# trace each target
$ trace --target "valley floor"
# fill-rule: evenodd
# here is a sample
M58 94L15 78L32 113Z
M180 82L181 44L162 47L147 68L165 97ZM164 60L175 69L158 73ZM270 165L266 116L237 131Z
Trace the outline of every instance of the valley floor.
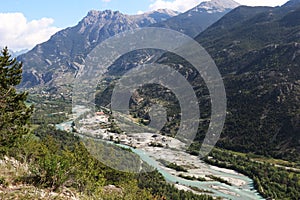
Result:
M192 191L199 194L208 194L217 197L221 197L225 199L240 199L244 197L248 199L263 199L254 188L252 180L246 176L235 171L206 164L206 163L199 159L199 157L188 154L185 149L185 144L174 138L151 133L129 134L124 134L112 133L106 128L102 128L109 124L107 115L99 112L79 121L80 127L77 131L81 134L106 141L114 142L122 145L126 147L131 147L132 151L140 156L142 160L147 160L147 163L157 168L160 173L164 176L166 180L174 184L177 188ZM72 122L67 122L57 125L57 127L64 130L72 130ZM166 163L171 163L185 170L179 170L175 168L169 167ZM78 108L77 113L83 112L87 110L82 108Z

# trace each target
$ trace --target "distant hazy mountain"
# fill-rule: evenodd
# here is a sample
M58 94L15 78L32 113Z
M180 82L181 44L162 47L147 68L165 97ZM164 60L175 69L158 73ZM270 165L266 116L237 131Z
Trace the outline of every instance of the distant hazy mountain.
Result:
M84 59L89 52L96 46L104 40L118 33L125 31L147 26L151 24L160 22L178 14L179 13L167 10L160 10L139 15L134 15L132 16L123 14L117 11L105 10L107 11L99 11L91 10L76 26L62 30L51 37L48 41L38 45L29 52L18 57L24 64L24 73L22 85L24 87L29 87L37 85L43 85L51 82L55 85L67 84L71 81L75 71L82 67L84 63Z
M197 35L211 25L217 21L227 13L233 9L239 6L239 4L232 0L212 0L210 1L206 1L201 3L197 6L186 12L162 22L152 25L152 26L168 28L179 31L193 37Z
M9 50L10 55L13 57L13 58L23 54L29 51L29 49L22 49L24 50L15 51ZM3 47L0 48L3 49Z

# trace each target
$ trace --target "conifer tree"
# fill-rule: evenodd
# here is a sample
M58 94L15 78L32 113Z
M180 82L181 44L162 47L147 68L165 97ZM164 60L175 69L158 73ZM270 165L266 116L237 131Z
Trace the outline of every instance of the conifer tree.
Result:
M33 110L33 107L28 107L24 104L28 94L25 92L17 92L16 87L21 82L22 74L22 63L18 62L15 58L11 58L11 56L8 51L7 46L1 51L0 60L0 152L1 154L5 153L9 149L16 146L17 140L22 138L22 136L28 133L28 125L30 116Z

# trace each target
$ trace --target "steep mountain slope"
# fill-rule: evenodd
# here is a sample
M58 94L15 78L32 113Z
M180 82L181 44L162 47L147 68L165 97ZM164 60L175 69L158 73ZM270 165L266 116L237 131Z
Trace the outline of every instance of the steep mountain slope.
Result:
M298 13L297 8L284 6L279 8L263 7L248 7L242 6L225 16L206 31L200 34L196 39L210 52L216 56L216 52L218 55L218 60L223 59L222 63L227 59L235 58L251 50L256 50L271 44L284 44L297 41L299 37L297 31L299 27L297 22L297 18L289 19L289 16ZM231 69L222 67L219 69L225 73L229 73L237 69L230 65Z
M281 7L250 7L242 6L233 10L195 38L211 54L224 78L228 101L228 114L222 138L217 145L239 151L254 152L289 159L299 160L300 156L300 76L299 72L300 40L300 0L292 0ZM64 30L56 34L47 42L36 47L28 53L19 58L24 61L25 71L25 80L24 85L38 85L51 83L55 85L65 84L74 77L74 72L84 66L84 58L90 50L106 38L121 31L134 29L141 26L141 18L136 16L129 17L120 13L109 11L99 12L93 11L75 27ZM163 132L173 135L178 127L175 123L180 120L180 113L176 99L171 93L161 88L147 87L143 88L133 101L133 112L139 117L146 119L150 117L145 112L150 106L138 105L140 98L145 102L150 102L150 98L145 95L155 92L154 103L163 102L172 103L176 106L168 106L172 116L169 121L168 126L164 127ZM194 87L202 107L201 114L204 121L198 135L197 140L202 140L207 128L210 104L208 91L198 74L182 60L171 56L167 59L160 59L159 62L167 63L180 71L191 83ZM115 65L109 68L107 75L117 77L125 71L144 61L147 56L139 54L134 56L134 63L131 67L127 58L117 61ZM98 95L98 104L107 103L103 101L111 91L106 90ZM191 13L204 7L203 5L192 9ZM145 20L144 24L150 25L153 19ZM183 29L188 30L190 25ZM176 29L176 26L170 27ZM152 57L151 53L148 58Z
M75 26L61 31L52 36L50 40L42 44L37 45L34 49L23 55L21 55L18 59L24 62L24 77L22 85L24 87L29 87L37 85L43 85L49 82L54 82L54 85L59 84L68 84L68 80L72 80L75 71L83 67L85 57L93 48L104 40L116 34L127 30L131 30L142 27L165 20L177 14L176 12L165 10L161 10L140 15L129 16L116 11L105 10L107 11L90 11L87 16L83 19Z
M263 154L277 156L286 159L288 158L285 154L289 152L289 159L300 159L296 156L291 158L292 155L299 155L300 131L299 120L300 106L299 95L300 97L299 67L300 59L299 54L300 48L299 43L289 43L291 44L269 46L258 51L252 51L240 57L240 61L233 64L244 66L233 75L225 76L225 81L228 98L228 110L229 114L227 119L226 128L224 132L224 146L238 150L256 151Z
M227 118L221 139L218 146L239 151L259 153L284 159L299 160L300 156L300 64L300 1L291 1L281 7L249 7L243 6L236 8L195 38L206 48L214 59L224 79L227 97ZM180 120L180 111L176 97L172 92L160 87L147 85L139 90L137 94L133 95L131 107L134 116L148 120L149 116L147 112L152 104L160 103L167 106L168 122L161 132L170 135L176 134ZM202 79L195 69L177 56L166 54L157 62L172 66L185 76L194 88L199 99L201 114L201 122L196 141L202 141L208 127L210 114L210 102L209 93ZM103 93L99 93L97 103L105 106L109 103L109 98L113 85L110 85ZM108 74L117 76L124 70L118 65L109 69Z
M201 3L197 6L186 12L173 17L161 22L150 25L152 27L166 28L178 31L186 34L192 37L198 34L217 21L223 16L231 10L240 5L232 0L213 0L211 1L206 1ZM141 64L152 63L160 57L164 52L156 50L148 51L139 51L133 52L123 57L113 64L108 70L107 76L113 76L119 76L123 74L127 71ZM103 96L101 97L105 99L109 99Z
M192 37L194 37L218 20L231 10L239 6L239 4L232 0L212 0L210 1L206 1L201 3L197 6L186 12L178 15L167 20L153 25L152 26L158 27L169 28L186 34Z
M224 77L228 100L228 113L225 129L223 134L223 138L219 143L220 146L241 151L252 151L268 155L277 156L281 158L299 160L300 148L299 149L300 139L300 72L300 1L291 1L281 7L272 8L264 7L240 7L232 11L219 21L202 33L196 38L209 52L215 60L217 65Z
M87 54L96 46L104 40L118 33L128 30L132 30L136 28L150 26L171 28L193 36L199 33L222 17L226 12L239 5L231 0L222 1L220 0L213 0L208 2L204 2L187 12L173 19L173 17L180 13L164 9L139 15L125 15L116 11L90 11L86 17L78 23L78 25L61 31L52 36L50 40L42 44L37 45L34 49L25 54L17 58L24 63L24 69L22 87L43 86L45 85L57 87L70 84L74 76L75 72L84 66L84 60ZM123 69L129 69L133 67L142 60L153 60L157 57L155 52L145 52L144 51L134 53L129 56L133 59L135 64L130 63L125 59L117 64L121 63ZM163 24L164 20L167 24ZM172 18L169 22L167 20Z

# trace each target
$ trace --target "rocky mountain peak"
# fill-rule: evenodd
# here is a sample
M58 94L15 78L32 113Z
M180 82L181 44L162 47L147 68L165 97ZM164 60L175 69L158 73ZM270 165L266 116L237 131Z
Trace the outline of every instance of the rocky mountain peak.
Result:
M167 14L171 16L175 16L179 14L180 14L180 12L168 9L159 9L155 11L150 12L153 13L163 13Z
M87 16L83 18L82 22L86 25L94 24L100 21L114 20L115 19L119 17L125 16L123 14L118 11L107 10L101 11L92 10L88 12Z
M86 17L97 17L110 16L122 14L118 11L106 10L102 11L92 10L90 11L89 11Z
M171 17L177 13L167 10L156 11L139 15L129 15L123 14L118 11L107 10L101 11L91 10L76 26L67 28L58 32L50 38L47 42L38 45L30 51L17 58L25 64L22 86L25 87L29 87L37 85L42 85L51 84L57 86L61 84L65 84L69 81L71 82L75 72L84 66L84 58L89 54L92 49L106 39L119 33L122 32L148 26L154 23L161 22Z
M148 25L156 23L161 22L175 16L179 14L179 12L167 9L158 9L158 10L147 12L141 14L135 15L128 15L127 17L133 21L141 26L148 26Z
M201 3L190 11L197 12L204 12L213 13L222 12L233 9L239 6L240 4L232 0L213 0L209 1L206 1Z

